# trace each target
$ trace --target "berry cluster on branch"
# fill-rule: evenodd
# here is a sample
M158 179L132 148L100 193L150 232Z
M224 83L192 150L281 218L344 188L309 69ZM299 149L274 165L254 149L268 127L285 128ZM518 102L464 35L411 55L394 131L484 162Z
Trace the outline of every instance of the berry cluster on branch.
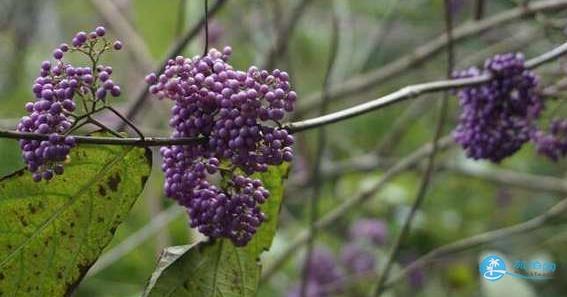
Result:
M464 149L468 157L475 159L487 159L494 162L498 162L519 150L523 144L530 140L530 136L536 128L535 123L543 107L537 90L538 80L535 74L525 68L524 59L521 54L510 53L496 56L487 60L482 71L475 67L456 73L457 78L475 77L489 72L492 76L492 80L482 85L463 88L458 91L459 102L462 110L459 119L459 123L454 132L454 138Z
M455 141L462 146L468 157L475 159L487 159L493 162L498 162L512 155L522 147L526 142L531 141L535 144L538 153L556 161L567 154L567 119L556 119L551 122L548 132L537 127L537 123L544 107L538 88L538 77L526 67L523 55L518 53L508 53L495 56L487 60L483 70L474 67L454 74L458 78L473 77L490 73L492 79L486 83L477 86L460 88L458 92L461 109L458 125L453 134Z
M286 114L293 111L297 95L291 88L288 74L277 69L270 72L252 66L246 71L235 70L228 62L232 50L228 47L220 51L212 48L205 56L190 58L180 56L169 60L162 74L151 73L146 78L150 92L160 99L167 98L174 102L170 122L173 132L170 139L146 139L132 123L107 103L107 98L120 96L122 89L111 79L112 67L99 64L100 56L109 49L120 50L123 46L120 41L110 42L105 38L106 30L98 26L93 32L78 32L70 44L61 44L53 53L54 62L46 61L41 64L40 73L32 88L36 100L25 105L28 114L21 119L15 132L3 133L8 137L19 138L23 157L35 181L50 180L54 175L63 173L63 163L67 162L69 152L76 142L87 140L91 143L145 145L168 145L161 148L165 177L165 193L188 209L192 226L211 238L228 238L237 246L246 245L266 218L260 207L271 195L260 180L254 178L253 174L266 171L269 166L290 162L293 157L293 133L346 119L422 93L457 87L462 112L453 136L469 157L499 162L517 151L531 139L540 153L555 161L567 154L567 125L565 120L554 121L548 132L536 128L543 107L538 91L538 78L529 70L566 53L567 43L526 63L522 55L513 53L498 55L486 61L484 69L473 68L454 74L462 80L427 83L410 87L355 107L301 122L281 124ZM90 116L104 109L110 110L134 129L141 137L120 140L82 137L75 138L71 132L88 123L94 124L119 137L123 137ZM83 53L91 61L87 67L76 67L62 60L69 51Z
M42 61L39 76L31 87L36 101L26 103L25 108L28 114L22 118L17 126L18 131L49 135L48 140L32 140L24 139L20 140L22 155L35 181L48 180L52 179L55 174L63 174L63 164L67 159L71 148L75 146L75 138L69 135L81 117L73 113L76 109L76 98L80 98L84 105L85 113L93 112L96 105L96 100L104 100L108 91L113 97L120 96L120 87L111 80L112 68L108 66L99 65L98 61L101 55L110 48L109 42L104 38L106 31L104 27L98 27L91 33L80 32L75 35L70 46L64 43L54 50L53 54L54 62L48 61ZM70 52L81 52L90 58L91 65L84 67L76 67L64 61L64 56ZM113 44L114 49L120 49L123 45L118 40ZM93 102L92 110L86 105L87 101Z
M536 145L537 152L545 156L554 161L556 161L563 157L567 156L567 119L554 119L549 126L548 131L540 130L534 133L533 137L532 137Z
M227 62L232 50L227 47L222 52L212 48L204 57L185 58L180 56L169 61L162 75L150 74L145 79L150 85L150 92L159 98L169 98L175 102L169 124L173 129L172 137L202 137L206 139L205 143L193 145L177 145L162 147L160 151L164 159L162 167L166 177L165 186L166 195L176 200L188 209L192 226L211 238L228 238L238 246L246 245L265 218L259 207L270 196L261 181L250 177L253 173L266 171L270 165L278 165L292 160L294 139L280 124L287 112L293 111L297 95L291 89L288 74L277 69L271 72L251 67L246 72L236 70Z

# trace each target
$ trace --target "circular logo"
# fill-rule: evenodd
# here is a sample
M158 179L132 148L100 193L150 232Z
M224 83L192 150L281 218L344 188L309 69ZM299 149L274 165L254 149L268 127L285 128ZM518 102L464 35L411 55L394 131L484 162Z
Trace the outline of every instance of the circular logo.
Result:
M482 277L488 280L493 281L499 280L501 278L507 273L505 263L503 259L497 256L491 255L486 257L480 262L479 266L479 270Z

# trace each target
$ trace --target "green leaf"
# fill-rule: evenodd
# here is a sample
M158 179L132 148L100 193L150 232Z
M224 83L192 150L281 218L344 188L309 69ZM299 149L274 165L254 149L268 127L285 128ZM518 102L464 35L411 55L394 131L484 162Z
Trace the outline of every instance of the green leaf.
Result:
M262 207L263 212L267 215L267 219L260 227L252 240L244 247L236 247L228 240L218 240L206 242L200 242L191 246L170 247L163 252L158 263L157 267L150 280L143 295L145 297L163 297L167 296L186 297L207 297L211 296L236 297L256 296L261 271L260 256L263 251L269 250L276 231L278 215L283 195L283 182L289 168L285 164L278 167L272 167L265 173L255 176L262 180L265 186L271 193L270 197Z
M110 241L116 229L126 216L142 190L150 172L151 162L149 150L134 147L82 145L72 150L69 163L65 167L65 173L48 182L34 183L28 170L21 170L0 179L0 210L2 214L0 218L0 296L70 296L73 290Z

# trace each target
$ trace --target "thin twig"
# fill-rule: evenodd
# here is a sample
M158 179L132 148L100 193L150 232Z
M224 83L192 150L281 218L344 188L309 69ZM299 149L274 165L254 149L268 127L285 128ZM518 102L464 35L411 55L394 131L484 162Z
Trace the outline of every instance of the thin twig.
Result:
M415 200L411 207L408 215L406 216L399 234L391 248L384 266L378 278L377 283L372 295L376 297L380 296L383 291L383 286L389 275L390 271L393 266L394 262L398 256L402 243L409 234L415 215L425 199L429 185L433 175L437 150L438 141L441 136L447 115L448 98L449 94L446 90L443 95L444 97L441 103L439 119L437 124L433 142L433 147L426 166L422 181ZM451 0L444 0L444 15L448 48L447 53L447 71L446 75L449 79L452 75L454 64L454 53L452 37L452 9Z
M404 109L403 113L398 117L395 120L389 128L386 134L382 136L375 148L373 155L389 155L391 151L395 148L405 135L407 130L418 121L419 118L427 114L426 107L430 105L427 99L423 98L425 100L418 100L411 103L408 107Z
M290 123L282 125L292 133L296 133L334 123L389 106L391 104L411 98L417 97L423 94L477 85L487 82L491 79L491 75L485 74L476 77L461 79L437 81L407 86L395 92L362 104L323 116ZM147 137L143 140L139 138L128 138L116 139L105 137L99 137L79 136L73 135L79 143L92 143L118 145L130 145L148 147L152 146L175 145L188 145L197 143L201 143L206 140L202 138L177 138ZM565 43L533 59L526 61L525 66L528 69L533 69L553 60L556 59L567 52L567 43ZM46 140L49 136L40 134L0 129L0 138Z
M185 22L186 16L187 0L179 0L177 16L176 15L175 35L176 38L180 37L182 33Z
M507 238L515 235L524 234L532 231L547 225L555 223L559 219L567 213L567 197L542 214L529 220L519 224L487 232L470 237L436 248L410 264L386 283L385 288L389 288L397 282L407 276L410 272L427 264L437 259L464 251L489 243Z
M383 108L391 104L398 102L424 94L434 92L482 84L492 79L491 74L486 74L475 77L460 79L440 81L411 85L389 94L371 101L323 116L287 124L286 127L290 132L298 132L341 121L356 116L375 110ZM525 66L528 69L533 69L543 64L551 61L559 57L567 52L567 42L531 60L526 61Z
M205 138L180 138L158 137L147 137L143 140L139 138L124 138L106 137L90 136L72 135L75 139L77 143L90 144L113 145L125 145L143 147L178 145L190 145L207 142ZM0 129L0 138L17 139L44 140L48 140L49 136L50 135L25 132L22 132Z
M477 20L477 21L482 19L484 15L485 5L485 0L475 0L475 5L474 10L475 8L474 15L474 19Z
M317 147L314 165L312 174L313 184L313 194L310 205L309 225L310 235L307 241L306 254L304 262L300 290L300 297L306 297L310 274L310 266L312 254L317 233L317 229L315 224L319 216L319 207L318 203L320 198L321 190L321 182L320 173L327 140L326 129L323 127L317 131ZM323 84L323 98L319 113L322 115L326 113L328 108L327 91L329 87L333 71L337 56L339 39L339 21L335 9L332 19L332 33L328 63Z
M335 100L343 98L375 88L384 82L416 66L437 54L447 46L446 37L444 34L423 45L418 47L410 53L401 57L374 71L358 75L340 84L336 84L330 89L329 100ZM517 7L482 20L468 23L455 28L453 38L455 42L463 40L491 29L496 28L512 21L532 15L538 12L550 11L567 8L567 0L542 0L533 2L525 7ZM304 114L312 110L317 106L321 98L321 92L302 98L296 113L300 114Z
M493 168L480 168L460 165L456 164L447 163L441 165L439 169L447 170L462 175L476 178L490 182L514 187L538 192L554 192L563 194L567 194L567 181L558 177L537 175L519 172L510 170Z
M110 133L116 137L119 138L124 138L124 135L122 135L113 129L109 127L97 120L93 118L89 115L87 118L87 122L95 125L102 129L102 130Z
M204 0L204 30L205 34L204 39L204 46L203 57L207 55L208 51L209 43L209 29L208 10L208 0Z
M395 2L389 5L387 9L378 32L377 36L373 45L365 59L362 65L364 68L368 65L375 56L382 52L382 48L388 39L388 34L392 33L392 28L396 20L399 15L397 12L400 6L400 2L404 0L395 0Z
M515 28L514 32L509 32L515 34L503 40L486 46L481 49L476 49L468 55L463 57L458 61L457 66L459 68L465 68L471 65L476 65L480 62L484 62L485 58L499 53L513 51L520 51L540 38L541 38L541 31L539 27L531 25L527 25L525 26L519 26Z
M121 40L125 41L128 45L125 49L131 53L134 59L136 64L140 66L144 72L149 72L153 68L152 63L152 58L148 48L142 37L137 32L113 1L107 0L91 0L91 2L98 12L111 27Z
M140 131L134 123L133 123L127 118L119 111L113 107L109 105L108 105L104 108L109 110L117 116L123 121L137 133L141 140L144 140L145 138L144 134Z
M289 40L294 30L300 19L307 7L314 0L301 0L300 3L295 6L292 11L291 14L279 28L278 32L275 34L276 38L273 45L269 50L266 56L265 62L262 64L264 69L270 69L274 67L277 60L280 57L285 53L288 47Z
M174 58L179 55L189 42L199 34L205 23L204 15L197 24L186 32L170 49L160 65L155 71L156 74L161 74L164 70L167 64L168 60ZM132 105L128 110L125 116L129 119L133 119L141 110L146 100L149 89L148 85L144 84L136 93L136 95ZM209 9L208 17L213 17L228 0L217 0L210 10ZM119 127L119 131L125 127L125 123L123 123Z
M451 163L444 163L436 165L437 170L441 170L448 171L453 174L480 179L489 182L502 185L511 186L537 192L549 192L567 194L567 181L553 176L545 176L523 173L510 170L495 168L480 168ZM338 162L331 165L324 166L321 175L324 180L332 179L349 174L374 171L384 169L395 164L396 160L388 159L371 154L367 154L342 162ZM416 163L415 169L422 170L423 168Z

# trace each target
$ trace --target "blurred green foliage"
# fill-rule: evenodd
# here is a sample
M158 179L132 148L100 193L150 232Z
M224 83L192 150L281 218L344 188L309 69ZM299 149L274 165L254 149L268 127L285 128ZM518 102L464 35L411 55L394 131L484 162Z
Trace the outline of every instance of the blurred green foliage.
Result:
M436 247L465 237L518 223L540 214L560 199L562 194L533 191L482 180L440 169L436 174L409 238L403 245L403 253L421 255ZM341 36L337 64L332 80L332 84L340 84L364 71L371 71L407 54L443 32L442 0L362 0L356 1L338 0ZM2 128L12 128L24 112L22 105L31 98L31 85L41 61L49 57L53 48L80 30L88 30L105 23L90 1L58 0L47 1L5 0L8 9L30 2L37 6L36 11L18 10L20 14L10 18L0 12L0 117ZM401 282L391 291L393 296L493 296L479 278L477 268L479 255L485 250L496 250L514 258L543 254L555 260L559 266L565 265L567 230L563 224L507 239L461 253L434 263L425 268L425 286L417 290L407 282ZM232 45L234 53L231 63L240 70L261 62L272 41L276 19L287 16L298 1L228 0L227 4L214 19L222 29L221 37L212 46ZM196 237L189 230L185 213L107 268L87 278L80 286L76 296L138 296L154 268L157 254L163 246L188 244ZM320 90L326 66L331 25L332 1L319 0L310 5L287 44L289 53L280 59L278 67L290 72L301 99ZM202 16L202 1L114 0L146 43L155 65L161 60L176 37L178 23L189 29ZM353 222L362 217L380 218L388 222L391 237L387 245L375 252L380 264L385 262L384 255L401 227L401 220L415 196L422 171L413 169L398 176L364 205L349 213L319 235L318 244L328 246L337 254L346 241L346 231ZM391 130L393 124L414 102L403 103L328 127L330 138L325 156L328 162L342 161L372 151ZM314 152L314 131L296 136L298 156L286 187L287 192L279 228L272 250L262 257L268 265L298 233L307 228L307 200L312 198L310 189L302 186L310 171ZM527 18L490 30L485 34L459 42L456 47L457 63L531 27L537 31L527 44L509 44L506 49L523 51L527 57L538 55L566 39L561 29L551 29L552 35L544 34L543 22ZM451 149L441 154L438 160L472 167L509 169L514 171L565 178L565 162L553 163L535 155L532 145L526 145L519 153L499 164L467 161L458 149ZM334 110L372 99L413 83L442 79L446 72L444 55L438 55L371 90L332 104ZM156 169L144 193L125 222L118 230L108 251L151 221L158 212L173 204L161 195L162 175ZM415 100L430 100L411 121L385 158L402 158L431 139L438 113L435 106L442 94L434 94ZM384 167L371 172L351 173L326 182L321 200L321 213L326 213L356 194L384 174ZM141 71L125 49L105 61L114 67L117 81L124 85L122 98L117 100L118 105L131 98L140 84ZM299 281L302 252L298 252L269 283L262 284L259 296L285 296L287 290ZM158 102L136 121L150 135L167 135L168 102ZM0 174L6 174L22 167L16 141L0 139ZM560 268L553 280L538 283L521 281L546 296L565 296L567 292L565 269ZM537 69L545 86L565 76L559 62ZM474 0L456 0L455 23L461 24L471 20ZM486 15L492 15L516 6L513 0L486 1ZM565 115L561 100L548 100L545 118ZM449 133L456 123L458 106L453 95L445 133ZM183 53L188 56L201 54L203 43L200 35ZM29 27L26 42L16 48L16 40L22 35L19 20ZM553 13L552 20L565 24L565 13ZM177 21L178 9L184 9L186 20ZM386 21L391 20L391 25L381 36L379 32ZM486 56L482 56L473 63L480 64Z

